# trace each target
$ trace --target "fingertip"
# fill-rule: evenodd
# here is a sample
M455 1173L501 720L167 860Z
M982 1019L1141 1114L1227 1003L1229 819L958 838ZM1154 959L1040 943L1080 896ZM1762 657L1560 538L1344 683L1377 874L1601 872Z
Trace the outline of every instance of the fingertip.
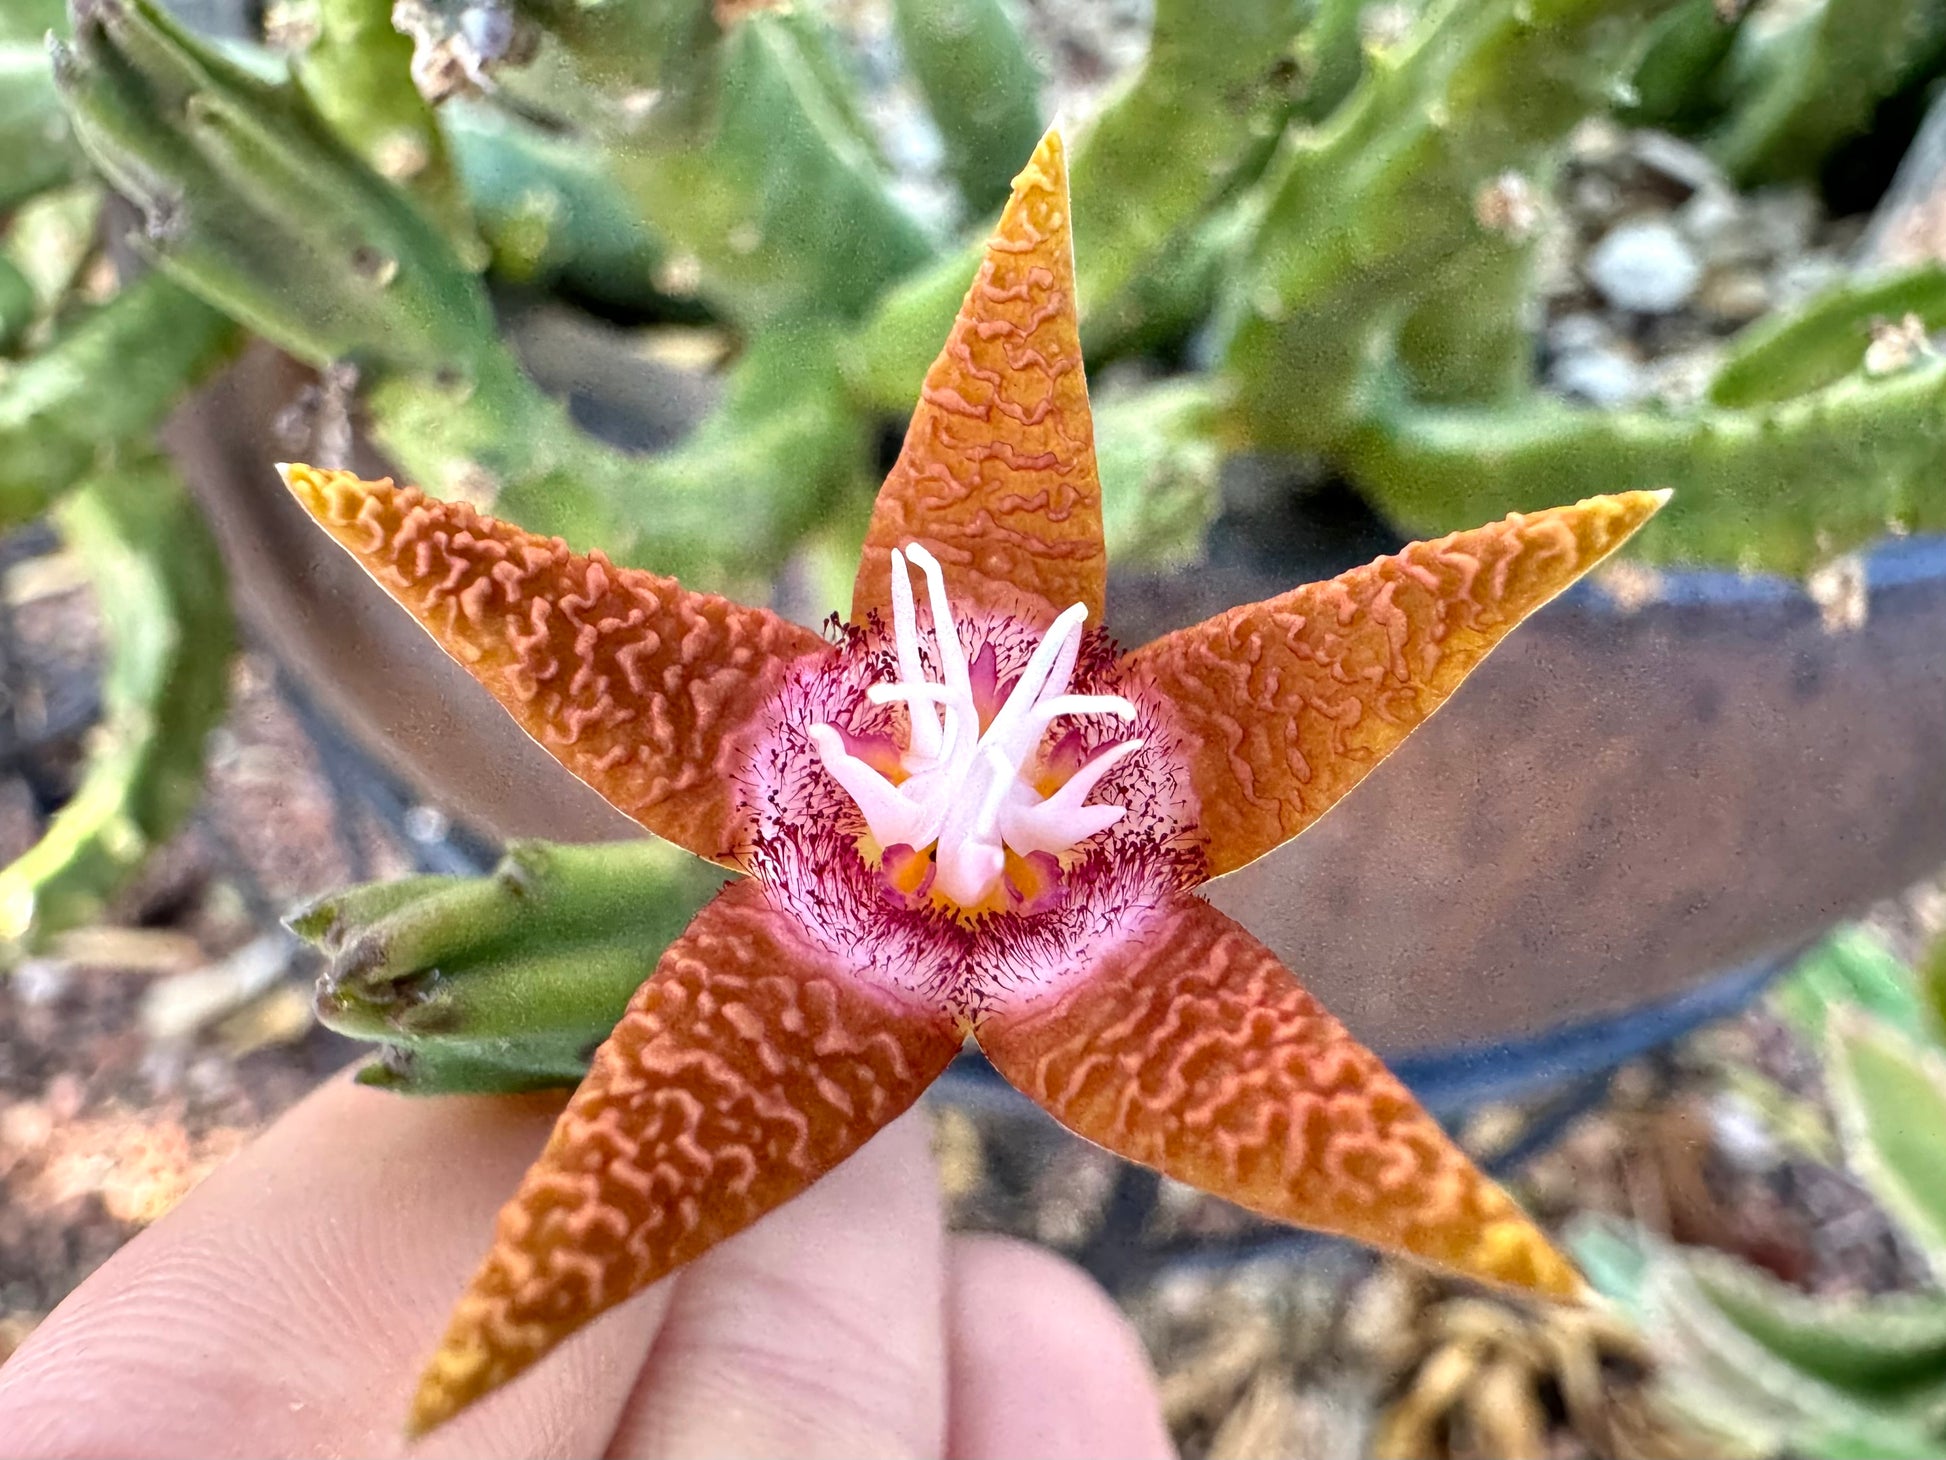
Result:
M892 1121L833 1171L732 1239L703 1254L674 1277L669 1311L644 1370L608 1443L609 1457L692 1455L892 1456L940 1454L945 1419L944 1238L927 1121L916 1111Z
M398 1453L410 1384L482 1243L498 1205L546 1136L559 1101L550 1097L412 1099L341 1081L327 1083L83 1284L0 1370L0 1449L10 1456L116 1454ZM542 1374L413 1449L414 1456L581 1453L598 1446L631 1387L661 1310L645 1302L615 1317Z
M1094 1280L1064 1257L1016 1239L980 1235L955 1238L948 1265L949 1417L947 1453L955 1460L997 1460L1029 1453L1050 1460L1112 1455L1127 1460L1168 1460L1176 1454L1162 1420L1156 1380L1141 1342L1126 1318Z

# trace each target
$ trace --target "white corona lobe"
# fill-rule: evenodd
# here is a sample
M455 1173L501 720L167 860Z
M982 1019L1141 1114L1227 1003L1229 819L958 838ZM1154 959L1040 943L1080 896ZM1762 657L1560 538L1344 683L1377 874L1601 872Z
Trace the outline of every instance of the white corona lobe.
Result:
M1005 851L1060 854L1121 821L1125 807L1087 803L1086 797L1112 768L1144 745L1141 739L1119 742L1098 752L1050 796L1043 797L1023 776L1054 719L1102 713L1132 722L1135 707L1122 696L1068 694L1086 619L1086 606L1077 603L1058 616L1036 647L1008 697L982 734L965 654L937 560L921 546L911 544L891 553L891 586L898 679L867 691L873 703L904 702L912 728L900 761L907 777L897 785L846 749L842 736L829 724L812 725L808 732L825 768L857 805L880 846L937 847L935 890L966 907L980 903L994 890L1003 872ZM939 678L926 678L909 567L915 564L927 579Z

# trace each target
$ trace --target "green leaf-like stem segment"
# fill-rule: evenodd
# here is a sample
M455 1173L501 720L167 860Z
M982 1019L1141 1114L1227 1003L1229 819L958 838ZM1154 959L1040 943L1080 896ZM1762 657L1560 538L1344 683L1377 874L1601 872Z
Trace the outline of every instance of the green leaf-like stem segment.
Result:
M1930 359L1882 379L1853 375L1809 394L1742 410L1655 411L1578 409L1543 400L1518 409L1441 408L1413 405L1400 390L1373 393L1367 416L1341 446L1341 459L1376 500L1412 531L1441 532L1491 513L1527 508L1551 499L1561 481L1598 481L1607 489L1673 486L1675 499L1631 544L1636 556L1659 562L1707 562L1798 576L1837 555L1869 545L1892 531L1946 530L1946 360Z
M327 955L317 1000L322 1022L343 1034L386 1046L361 1078L414 1093L487 1093L573 1085L661 954L725 879L722 870L655 838L589 846L517 842L494 873L480 878L423 877L359 886L322 898L291 916L290 927Z
M1835 1011L1827 1030L1826 1071L1830 1094L1850 1164L1928 1260L1936 1276L1946 1281L1946 1047L1924 1045L1869 1016L1853 1010Z
M0 873L0 936L15 949L35 947L51 933L100 917L107 901L192 809L201 788L204 739L222 716L234 635L220 557L199 511L162 457L130 447L121 459L96 471L56 509L57 521L94 586L107 640L103 722L95 733L79 788L34 847Z
M37 516L90 471L102 450L146 437L195 382L228 358L242 334L230 320L170 279L151 274L128 285L110 301L81 316L38 353L0 376L0 525L16 525Z

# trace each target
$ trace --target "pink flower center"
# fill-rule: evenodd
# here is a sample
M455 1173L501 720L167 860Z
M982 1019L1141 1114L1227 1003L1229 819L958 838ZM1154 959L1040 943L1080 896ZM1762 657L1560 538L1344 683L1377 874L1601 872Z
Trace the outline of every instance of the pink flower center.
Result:
M835 654L806 661L771 701L737 781L753 831L744 864L811 937L877 980L941 1001L966 1017L1062 980L1142 922L1150 910L1204 879L1205 862L1183 748L1167 708L1143 685L1122 682L1113 643L1070 610L1049 627L997 612L950 606L924 555L897 555L927 574L931 603L923 607L896 589L890 631L876 619L844 630Z

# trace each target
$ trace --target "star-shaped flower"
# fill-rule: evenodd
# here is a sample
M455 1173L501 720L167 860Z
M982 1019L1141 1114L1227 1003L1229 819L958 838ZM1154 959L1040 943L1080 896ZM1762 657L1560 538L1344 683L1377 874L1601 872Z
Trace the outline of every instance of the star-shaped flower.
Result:
M297 497L546 750L647 830L741 873L663 955L604 1045L517 1193L421 1382L409 1425L424 1432L533 1363L577 1328L800 1193L913 1103L971 1037L1001 1073L1071 1129L1109 1149L1269 1216L1349 1236L1473 1278L1561 1297L1579 1292L1577 1273L1509 1199L1268 950L1192 890L1263 855L1319 818L1436 708L1512 626L1614 549L1661 505L1661 493L1603 497L1449 536L1120 653L1100 629L1106 562L1089 406L1079 352L1062 146L1050 133L1022 174L873 511L848 624L827 636L408 490L302 466L285 469Z

